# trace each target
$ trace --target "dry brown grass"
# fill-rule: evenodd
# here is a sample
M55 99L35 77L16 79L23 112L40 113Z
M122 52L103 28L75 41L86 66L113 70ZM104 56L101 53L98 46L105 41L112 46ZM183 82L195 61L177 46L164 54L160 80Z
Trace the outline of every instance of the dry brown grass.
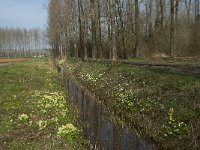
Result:
M0 58L0 63L16 62L25 61L30 60L28 59L16 59L4 58Z

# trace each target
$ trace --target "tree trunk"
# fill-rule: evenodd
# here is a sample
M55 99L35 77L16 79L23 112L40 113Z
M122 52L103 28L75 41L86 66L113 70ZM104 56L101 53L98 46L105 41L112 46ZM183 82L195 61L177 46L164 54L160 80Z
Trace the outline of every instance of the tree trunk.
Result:
M133 57L134 59L137 55L138 51L139 35L139 1L137 0L135 0L135 43L133 53Z
M110 10L111 16L110 14L111 19L110 17L111 23L111 27L112 41L112 59L114 62L117 58L117 54L116 43L116 34L115 19L115 4L114 0L110 0Z
M99 34L99 57L102 58L103 57L102 46L102 40L101 27L101 13L100 4L100 0L96 1L98 2L97 6L98 4L98 28L99 32L98 30Z
M179 1L181 0L176 0L175 9L175 20L176 28L178 28L178 22L179 8Z
M149 34L149 37L152 37L152 29L153 31L152 22L152 0L150 0L149 3L150 3L149 6L149 16L148 23L149 21L148 25L149 23L149 28L148 26L149 30L148 28L149 32L148 30Z
M75 58L78 58L77 43L76 42L76 14L74 11L73 18L73 26L72 24L73 28L72 26L73 30L73 43L74 49L74 53L73 53Z
M109 3L110 0L105 1L107 2L107 10L106 14L107 24L107 31L109 32L107 32L108 50L109 50L108 53L108 58L111 59L112 59L112 52L111 47L112 43L111 45L112 41L111 30L111 19L110 15L111 17L110 10L110 1Z
M80 42L79 40L80 44L80 48L81 56L82 57L83 46L82 33L82 27L81 14L81 2L80 4L81 0L78 0L78 15L79 29L79 38Z
M171 19L170 24L170 57L173 57L174 51L174 14L175 16L174 11L174 0L170 0L170 21Z
M195 21L197 21L200 14L199 15L200 7L199 9L200 5L200 0L195 0Z
M123 55L122 54L123 59L126 59L127 58L126 54L127 56L126 51L125 36L125 32L124 21L123 12L124 6L123 8L124 4L122 0L119 0L119 2L118 6L119 4L118 8L119 6L118 12L119 16L120 28L120 32L122 45L122 49Z
M160 13L161 15L160 20L160 24L161 34L162 34L164 23L164 0L160 0Z
M87 60L88 56L87 55L87 16L86 12L84 12L82 0L80 5L81 9L81 13L82 25L82 34L83 38L82 36L83 42L83 47L82 56L82 60L85 60L83 61Z
M95 8L95 4L94 0L90 0L91 11L91 15L92 27L92 41L93 45L92 56L93 60L96 60L97 58L97 41L96 32L97 34L96 25L97 19L95 10L96 6Z
M191 0L185 0L185 4L187 15L188 22L188 26L190 26L190 19L191 5Z

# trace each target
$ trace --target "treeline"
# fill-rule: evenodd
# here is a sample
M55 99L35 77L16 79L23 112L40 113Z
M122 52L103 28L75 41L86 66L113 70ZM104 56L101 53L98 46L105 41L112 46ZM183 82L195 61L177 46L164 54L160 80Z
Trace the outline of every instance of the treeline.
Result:
M47 52L45 50L47 47L47 42L45 39L45 35L43 30L38 28L32 29L11 28L0 28L0 56L3 57L25 57L34 56L43 55Z
M52 48L53 55L57 57L62 57L66 56L79 57L86 59L91 56L93 59L102 58L109 58L114 60L120 58L124 59L137 57L138 56L145 56L149 57L158 55L159 56L174 57L195 56L200 55L200 0L49 0L48 33L49 41Z

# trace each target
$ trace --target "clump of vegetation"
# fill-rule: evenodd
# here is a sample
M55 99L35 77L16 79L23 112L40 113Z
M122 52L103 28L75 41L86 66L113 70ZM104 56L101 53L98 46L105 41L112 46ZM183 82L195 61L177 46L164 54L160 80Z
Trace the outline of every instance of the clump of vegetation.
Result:
M183 122L177 122L174 118L174 109L172 108L170 108L168 114L168 121L167 125L163 125L163 127L164 131L162 132L165 137L170 137L168 138L172 137L181 136L186 136L188 135L188 131L189 131L187 126L188 125Z
M47 60L36 59L31 61L0 67L0 100L1 106L0 111L2 112L0 115L0 128L1 140L0 149L68 149L84 149L82 146L82 140L80 131L75 126L77 113L75 109L66 99L69 99L65 95L63 88L58 80L61 76L50 66ZM69 133L65 132L60 128L63 127L74 127L72 128L66 128Z
M28 122L29 118L26 114L22 113L24 114L19 115L18 119L23 122Z
M117 64L113 65L100 63L93 63L78 61L73 59L69 59L64 63L62 62L68 75L75 80L82 86L86 88L100 100L104 102L105 105L109 107L109 109L123 120L135 128L138 128L144 136L148 137L162 144L163 147L180 149L183 148L196 148L200 145L200 141L198 140L200 127L197 126L200 116L199 106L200 104L200 78L196 76L190 76L172 72L168 70L153 70L146 68L134 67L121 64Z
M68 141L72 142L77 139L78 135L77 137L78 132L77 128L74 127L74 125L69 123L70 124L62 125L62 126L58 128L58 132L57 133L60 137L64 138Z

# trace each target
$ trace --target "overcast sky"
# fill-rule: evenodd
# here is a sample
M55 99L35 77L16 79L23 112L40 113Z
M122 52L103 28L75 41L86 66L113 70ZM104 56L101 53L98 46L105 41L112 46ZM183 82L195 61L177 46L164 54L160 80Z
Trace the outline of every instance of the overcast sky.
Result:
M48 2L48 0L0 0L0 27L11 27L30 28L34 28L38 27L42 28L46 27L47 23L47 11L46 7Z

